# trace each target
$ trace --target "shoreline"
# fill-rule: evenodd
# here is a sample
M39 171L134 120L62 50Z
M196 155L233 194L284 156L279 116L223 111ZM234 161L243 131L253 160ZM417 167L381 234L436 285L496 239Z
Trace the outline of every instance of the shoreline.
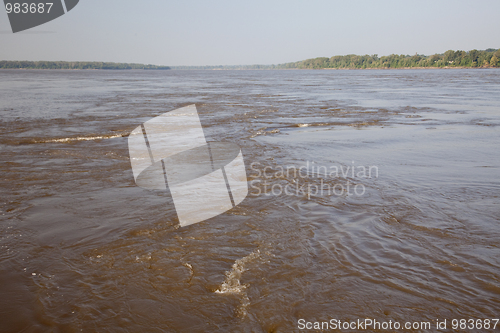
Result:
M455 66L445 66L443 67L407 67L393 68L389 67L379 68L320 68L320 70L394 70L415 69L468 69L495 69L500 68L500 67L495 67L487 66L477 67Z
M194 69L177 69L173 68L167 69L97 69L93 68L87 69L54 68L0 68L0 71L23 70L63 71L173 71L171 70L178 71L221 71L236 70L234 71L243 70L258 71L281 70L289 71L290 70L334 70L404 70L415 69L419 70L430 69L436 70L447 69L472 69L476 70L483 69L499 69L500 67L485 66L477 67L453 66L446 66L442 67L409 67L393 68L389 67L377 68L259 68L261 69L254 68L228 68L206 69L202 69L198 68Z
M51 71L49 70L58 71L63 71L61 70L70 71L169 71L172 69L80 69L58 68L50 69L46 68L0 68L0 71L5 70L7 71L12 70L36 70Z

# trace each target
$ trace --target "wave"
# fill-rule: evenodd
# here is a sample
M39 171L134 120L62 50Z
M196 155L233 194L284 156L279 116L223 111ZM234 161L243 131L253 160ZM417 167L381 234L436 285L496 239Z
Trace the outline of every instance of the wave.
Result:
M220 294L236 294L240 295L241 299L241 304L238 310L238 314L243 317L247 315L246 308L250 303L250 301L245 291L248 285L242 284L240 280L243 272L246 270L245 265L249 262L260 257L260 252L261 251L257 250L240 259L236 260L233 265L231 270L226 272L226 278L219 288L214 292Z
M249 138L253 138L261 135L265 135L276 134L281 133L281 130L290 130L295 128L316 127L338 126L342 126L349 125L344 122L320 122L318 123L300 123L284 125L276 127L265 127L258 130L253 133Z
M77 136L61 138L43 138L27 139L27 138L20 140L4 140L5 143L12 144L24 144L47 143L65 143L83 141L105 140L110 139L114 139L128 136L130 134L129 133L124 133L101 135Z
M89 141L105 139L110 139L114 138L123 137L123 135L121 134L115 134L117 135L98 136L78 137L70 137L53 139L37 141L36 143L60 143L64 142L83 141Z

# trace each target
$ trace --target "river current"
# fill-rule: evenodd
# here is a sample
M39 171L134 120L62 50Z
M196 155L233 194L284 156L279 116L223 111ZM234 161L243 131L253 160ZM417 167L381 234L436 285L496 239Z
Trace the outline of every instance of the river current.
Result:
M500 70L496 69L421 70L172 71L68 71L0 70L0 332L299 332L299 320L310 322L373 320L384 322L432 322L447 320L450 332L452 319L492 319L500 316ZM195 103L208 141L232 142L241 147L247 170L249 194L240 205L210 220L180 228L173 202L167 191L141 189L134 183L126 137L140 124L163 113Z

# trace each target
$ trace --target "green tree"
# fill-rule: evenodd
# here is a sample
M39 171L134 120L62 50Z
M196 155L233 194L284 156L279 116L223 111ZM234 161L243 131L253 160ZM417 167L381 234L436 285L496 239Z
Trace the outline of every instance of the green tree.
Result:
M490 66L495 67L500 67L500 59L495 55L494 54L490 61Z
M453 50L449 50L445 52L444 55L443 59L446 64L453 62L455 59L455 52Z

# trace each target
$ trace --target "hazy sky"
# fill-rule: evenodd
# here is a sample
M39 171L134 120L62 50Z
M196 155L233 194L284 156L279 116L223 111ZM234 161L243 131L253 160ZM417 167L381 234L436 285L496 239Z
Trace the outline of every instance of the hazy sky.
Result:
M277 0L217 1L161 0L80 0L79 4L67 14L47 24L16 34L12 34L5 9L0 9L0 60L56 60L132 62L166 65L210 65L273 64L296 61L314 57L350 54L426 54L441 53L449 49L460 50L500 48L500 0L463 1L459 0L377 1L333 0L309 1Z

